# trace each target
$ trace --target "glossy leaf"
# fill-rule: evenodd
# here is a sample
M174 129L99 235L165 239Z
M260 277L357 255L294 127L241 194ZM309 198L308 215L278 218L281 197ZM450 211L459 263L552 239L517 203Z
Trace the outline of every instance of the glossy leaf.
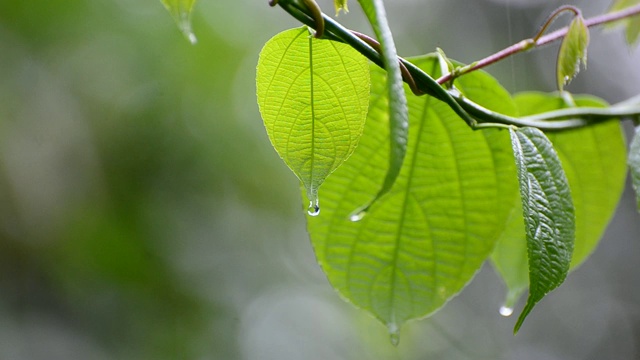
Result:
M192 30L191 23L191 13L196 1L197 0L161 0L165 7L170 13L181 31L188 40L194 45L198 40Z
M529 298L514 328L514 332L518 331L523 322L532 309L543 297L562 283L566 277L570 266L575 236L575 213L570 190L561 162L548 138L537 128L526 127L516 130L510 130L513 151L517 166L527 243L529 268Z
M333 286L353 304L370 312L387 326L395 340L401 325L408 320L427 316L442 306L468 283L489 255L505 223L517 194L515 171L507 133L499 130L473 131L446 105L428 96L409 96L410 138L406 161L392 190L372 206L368 215L358 222L349 221L348 217L354 207L376 194L386 169L385 162L389 150L388 99L384 83L384 72L374 67L372 71L372 98L364 134L356 151L324 184L323 215L316 218L308 217L308 227L318 260ZM490 76L478 70L456 80L457 87L468 97L493 110L513 115L515 109L509 94ZM417 65L434 76L438 76L439 65L436 55L413 60Z
M640 126L636 126L635 134L630 147L629 154L629 158L628 162L631 174L633 187L636 193L637 203L638 209L640 212Z
M625 143L623 133L619 123L614 120L575 130L547 134L558 154L562 163L572 191L576 218L576 234L571 269L578 267L594 250L613 215L623 190L626 174ZM508 293L505 305L510 308L529 285L526 240L523 227L522 208L518 203L504 233L502 234L492 257L493 263L507 285ZM514 99L522 116L566 108L565 101L556 94L547 94L532 92L517 95ZM595 97L573 96L577 106L588 107L603 107L607 104Z
M369 100L369 65L365 58L347 45L326 40L320 40L309 36L309 31L305 27L282 32L268 41L260 54L257 70L257 94L259 107L270 141L278 153L304 185L313 213L318 214L318 190L324 180L352 154L362 133Z
M407 102L403 86L403 82L393 37L387 20L383 0L358 0L372 26L381 47L383 61L386 71L386 89L389 105L389 135L390 144L388 161L388 168L385 176L385 180L377 194L363 206L359 207L352 217L354 219L361 219L371 206L391 189L398 176L406 155L408 136L408 117Z
M585 24L582 16L578 15L570 23L568 31L561 44L559 51L557 62L557 85L559 90L563 89L564 85L577 75L580 69L580 62L586 67L587 59L587 49L589 41L589 32L588 28Z
M346 14L349 10L347 4L348 0L334 0L335 9L336 11L336 15L338 15L340 11L344 11Z

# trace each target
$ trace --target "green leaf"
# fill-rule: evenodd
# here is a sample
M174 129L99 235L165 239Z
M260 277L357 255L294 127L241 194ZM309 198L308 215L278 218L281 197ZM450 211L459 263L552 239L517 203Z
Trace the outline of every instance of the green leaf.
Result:
M632 183L636 193L637 203L638 209L640 212L640 126L636 126L635 135L632 141L629 152L629 158L628 162L632 177Z
M532 309L543 297L562 283L566 277L570 266L575 236L575 213L570 190L561 162L548 138L537 128L526 127L516 130L510 130L513 151L517 166L527 242L529 265L529 298L514 328L514 332L518 331L523 322Z
M572 192L575 209L576 223L576 236L571 269L577 268L594 250L613 215L623 190L626 174L625 141L619 122L614 120L575 130L546 134L554 146L564 167ZM517 299L529 285L527 261L521 261L527 258L526 239L524 230L521 205L518 203L505 231L501 236L492 258L494 265L507 285L508 292L505 304L506 308L512 308ZM522 116L561 109L567 107L562 97L557 94L547 94L532 92L515 95L514 99ZM576 105L582 107L603 107L608 105L600 99L584 96L574 96Z
M283 31L267 42L260 54L257 69L257 97L260 110L270 140L274 148L304 185L311 207L310 211L317 215L319 210L318 199L318 190L326 178L352 154L363 131L368 106L370 81L368 61L347 45L331 41L317 39L310 36L307 27Z
M349 10L347 4L348 0L334 0L334 2L336 13L336 17L342 9L346 14Z
M627 25L625 34L627 42L627 43L631 45L636 43L640 37L640 16L637 16L632 19L629 19L629 21Z
M181 31L188 40L194 45L198 40L192 30L191 23L191 13L196 0L161 0L165 7L170 13Z
M308 227L317 258L332 285L353 304L370 312L390 329L393 342L397 341L399 327L408 320L426 316L436 311L468 283L489 255L505 223L517 194L514 165L506 132L493 129L473 132L447 105L428 96L409 96L410 139L406 160L391 191L372 206L367 216L357 223L348 220L352 208L375 195L386 170L385 163L389 148L389 126L388 97L383 80L385 73L374 67L372 71L372 98L365 130L357 150L323 185L323 217L308 218ZM488 108L507 114L514 114L515 110L511 97L494 79L479 70L456 80L457 88L468 97ZM418 66L434 76L438 76L439 64L436 55L413 60Z
M587 49L589 41L589 32L588 28L585 24L582 16L578 15L570 23L568 31L561 44L557 61L557 84L559 90L563 90L564 85L578 74L581 62L586 68L587 58Z
M640 0L618 0L613 3L610 9L610 12L618 11L626 8L636 4L640 3Z
M613 25L619 24L623 24L626 28L625 35L627 43L631 45L637 42L640 37L640 15L635 15L635 16L618 21ZM640 4L640 0L620 0L615 2L610 9L610 13L611 12L619 11L634 5Z
M388 109L389 113L390 144L388 162L389 166L385 176L385 180L381 188L376 195L357 210L351 218L356 219L361 219L371 206L391 189L398 176L406 155L408 135L408 117L407 102L403 86L403 82L393 37L387 21L384 6L382 0L358 0L371 24L381 46L383 61L386 71L386 82L389 105Z

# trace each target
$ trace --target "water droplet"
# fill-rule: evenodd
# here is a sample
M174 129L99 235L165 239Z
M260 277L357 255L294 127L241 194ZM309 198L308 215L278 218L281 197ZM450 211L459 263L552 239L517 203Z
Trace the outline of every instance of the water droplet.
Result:
M390 337L390 341L393 346L398 346L400 339L399 329L396 323L389 323L388 325L388 329Z
M364 217L367 213L366 211L358 211L351 215L349 219L353 222L357 222L363 219Z
M189 41L192 45L195 45L197 43L197 39L194 33L192 32L191 32L187 34L187 37Z
M314 201L310 201L310 203L308 209L308 214L311 216L318 216L320 212L319 202L318 199L316 199L314 204Z
M512 307L509 307L505 305L504 305L500 307L499 311L500 315L505 316L503 317L508 317L512 315L514 310Z

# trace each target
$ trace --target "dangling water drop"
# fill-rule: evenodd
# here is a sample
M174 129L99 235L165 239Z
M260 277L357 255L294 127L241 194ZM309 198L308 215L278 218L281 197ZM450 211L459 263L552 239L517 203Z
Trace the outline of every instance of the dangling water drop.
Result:
M367 213L366 211L359 211L352 214L349 219L353 222L357 222L363 219L364 217Z
M519 298L522 293L523 289L512 289L508 290L507 295L505 301L499 310L500 315L507 317L511 316L514 312L514 308Z
M509 307L505 305L504 305L500 307L499 311L500 315L505 316L503 317L508 317L512 315L514 310L512 307Z
M197 39L193 31L191 26L191 22L188 14L181 14L180 18L176 21L178 21L178 25L180 29L183 34L192 45L194 45L197 43Z
M187 37L189 41L192 45L195 45L197 43L197 39L194 33L192 32L191 32L187 34Z
M394 323L390 323L388 324L388 328L390 339L390 341L393 346L397 346L399 345L400 337L399 330L398 326Z
M316 197L315 203L312 199L312 202L311 200L308 209L308 214L311 216L318 216L320 212L319 202L317 198Z

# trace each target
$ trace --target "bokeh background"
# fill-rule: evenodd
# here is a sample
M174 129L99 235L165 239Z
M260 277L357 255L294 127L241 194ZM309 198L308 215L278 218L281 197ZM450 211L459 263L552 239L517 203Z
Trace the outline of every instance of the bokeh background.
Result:
M47 0L20 1L0 0L0 359L285 359L640 359L640 219L629 187L595 255L535 309L517 337L511 336L515 318L504 318L497 314L506 290L490 266L486 266L466 289L434 317L405 325L399 347L392 347L382 325L338 298L317 265L304 227L304 213L296 180L269 145L255 102L255 67L261 46L277 32L300 25L280 9L267 7L267 0L198 0L192 22L199 41L194 47L184 39L158 0ZM442 47L450 57L467 63L532 35L560 0L393 0L386 3L401 55L418 55ZM569 91L593 93L613 103L640 93L640 50L626 47L621 30L594 30L588 68L568 87ZM511 91L534 90L553 91L556 44L529 54L516 56L488 69ZM371 33L355 0L351 0L351 13L338 18L352 28ZM571 1L589 17L607 9L609 1ZM318 0L327 13L333 13L331 0Z

